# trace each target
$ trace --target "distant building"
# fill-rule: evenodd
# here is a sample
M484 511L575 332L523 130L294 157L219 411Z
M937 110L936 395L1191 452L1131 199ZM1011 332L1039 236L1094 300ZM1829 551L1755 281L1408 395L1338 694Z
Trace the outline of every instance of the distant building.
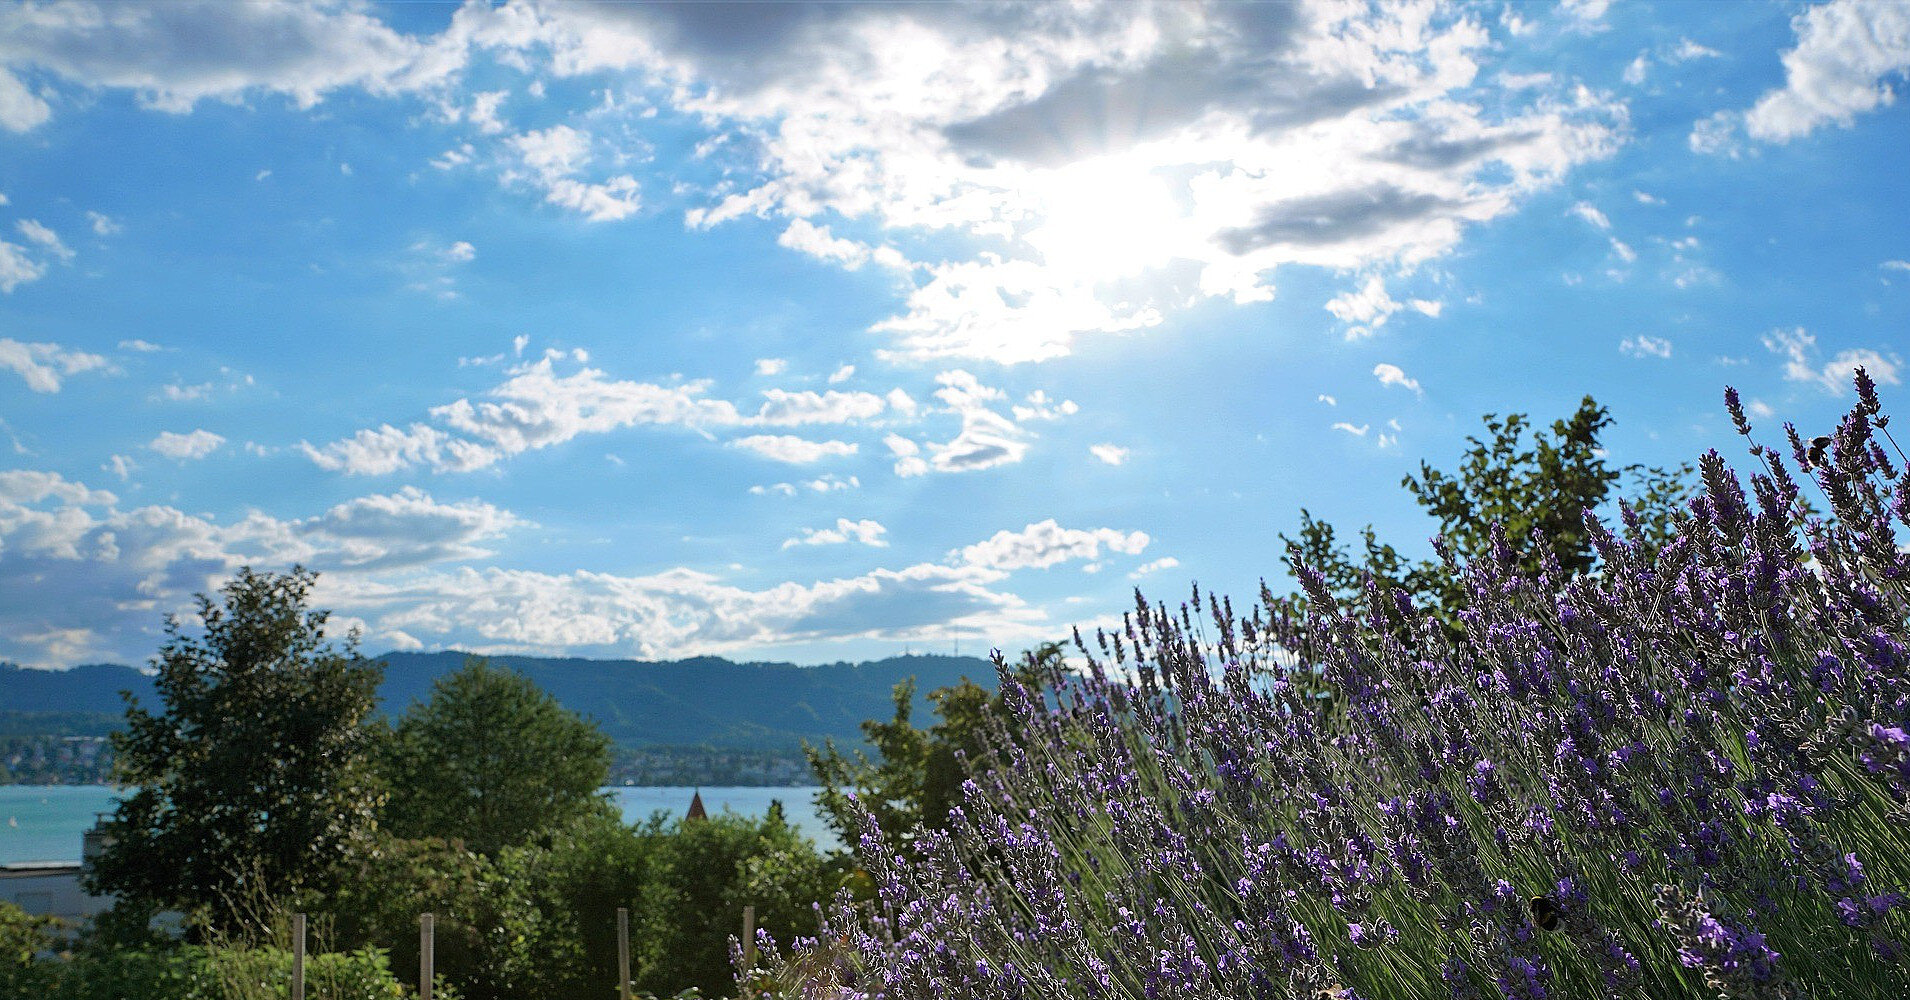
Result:
M95 826L83 835L82 862L19 862L0 866L0 899L14 904L30 915L54 917L75 926L109 908L112 902L111 897L88 894L81 886L81 877L107 841L105 834Z
M693 797L685 817L686 820L700 820L707 819L707 813L704 805L700 797L700 790L693 791Z
M81 885L82 864L68 862L22 862L0 866L0 899L12 903L30 915L54 917L75 925L109 908L111 904L110 897L95 896L85 892Z

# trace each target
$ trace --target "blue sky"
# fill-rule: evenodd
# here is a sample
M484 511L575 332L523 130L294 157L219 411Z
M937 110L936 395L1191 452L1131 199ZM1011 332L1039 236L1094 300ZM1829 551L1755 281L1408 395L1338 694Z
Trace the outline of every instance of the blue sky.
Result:
M1587 392L1612 409L1615 460L1670 465L1714 446L1741 457L1719 399L1736 384L1768 439L1833 422L1858 363L1898 396L1910 306L1910 112L1896 100L1910 70L1910 6L1877 3L1611 4L547 4L7 4L0 29L0 658L44 667L151 656L164 618L241 566L320 569L319 599L369 647L673 658L703 653L812 662L927 650L1017 648L1115 619L1134 591L1178 601L1192 582L1243 599L1284 578L1277 532L1293 532L1300 508L1423 554L1431 527L1396 484L1423 459L1449 469L1484 412L1565 416Z

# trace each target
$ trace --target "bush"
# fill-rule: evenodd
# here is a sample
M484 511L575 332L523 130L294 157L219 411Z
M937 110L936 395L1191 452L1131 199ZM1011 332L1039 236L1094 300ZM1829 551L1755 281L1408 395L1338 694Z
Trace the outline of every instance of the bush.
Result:
M1088 664L1044 699L1001 673L1018 738L994 740L1003 766L973 776L947 834L928 830L901 847L872 829L860 842L880 888L872 906L840 900L820 934L770 962L790 991L839 983L886 996L1037 997L1577 998L1876 997L1903 994L1910 904L1910 554L1897 545L1896 523L1910 523L1910 502L1871 382L1858 372L1858 403L1834 434L1806 443L1789 427L1791 461L1759 445L1749 491L1714 451L1700 461L1702 485L1677 536L1657 546L1628 510L1622 538L1588 517L1600 569L1568 576L1553 559L1521 573L1501 532L1485 558L1445 565L1462 595L1452 630L1396 592L1370 586L1359 606L1340 608L1316 573L1295 567L1310 600L1307 620L1283 619L1271 605L1243 616L1211 598L1174 608L1140 601L1121 630L1078 645ZM1833 519L1808 517L1793 464L1815 480ZM1726 393L1733 420L1749 434L1734 393Z
M1 995L56 1000L285 1000L291 996L292 953L276 947L152 946L79 953L67 959L46 959L34 964L28 981ZM308 1000L402 1000L416 995L394 975L383 952L370 948L354 952L307 954L306 993Z

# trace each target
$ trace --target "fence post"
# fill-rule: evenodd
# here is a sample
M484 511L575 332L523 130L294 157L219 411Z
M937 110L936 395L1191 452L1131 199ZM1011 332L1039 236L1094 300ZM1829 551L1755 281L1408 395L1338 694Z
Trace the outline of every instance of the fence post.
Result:
M617 907L617 942L618 946L619 994L620 1000L631 1000L630 950L628 928L628 907Z
M292 1000L305 1000L305 968L307 931L306 927L307 915L301 912L293 914L292 923L293 940L292 945Z
M753 904L744 906L742 943L745 991L747 997L749 988L747 984L751 973L753 973L756 957L755 932L755 913Z
M432 1000L434 973L434 914L427 912L420 917L420 983L419 992L420 1000Z

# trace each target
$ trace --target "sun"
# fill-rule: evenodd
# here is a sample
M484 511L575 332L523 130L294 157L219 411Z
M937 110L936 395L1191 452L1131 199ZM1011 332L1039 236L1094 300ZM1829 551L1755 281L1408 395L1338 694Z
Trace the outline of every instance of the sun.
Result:
M1032 213L1038 221L1022 238L1040 254L1045 267L1067 277L1089 280L1125 278L1167 262L1184 239L1190 217L1170 189L1167 181L1144 162L1120 157L1102 157L1051 170L1031 180Z

